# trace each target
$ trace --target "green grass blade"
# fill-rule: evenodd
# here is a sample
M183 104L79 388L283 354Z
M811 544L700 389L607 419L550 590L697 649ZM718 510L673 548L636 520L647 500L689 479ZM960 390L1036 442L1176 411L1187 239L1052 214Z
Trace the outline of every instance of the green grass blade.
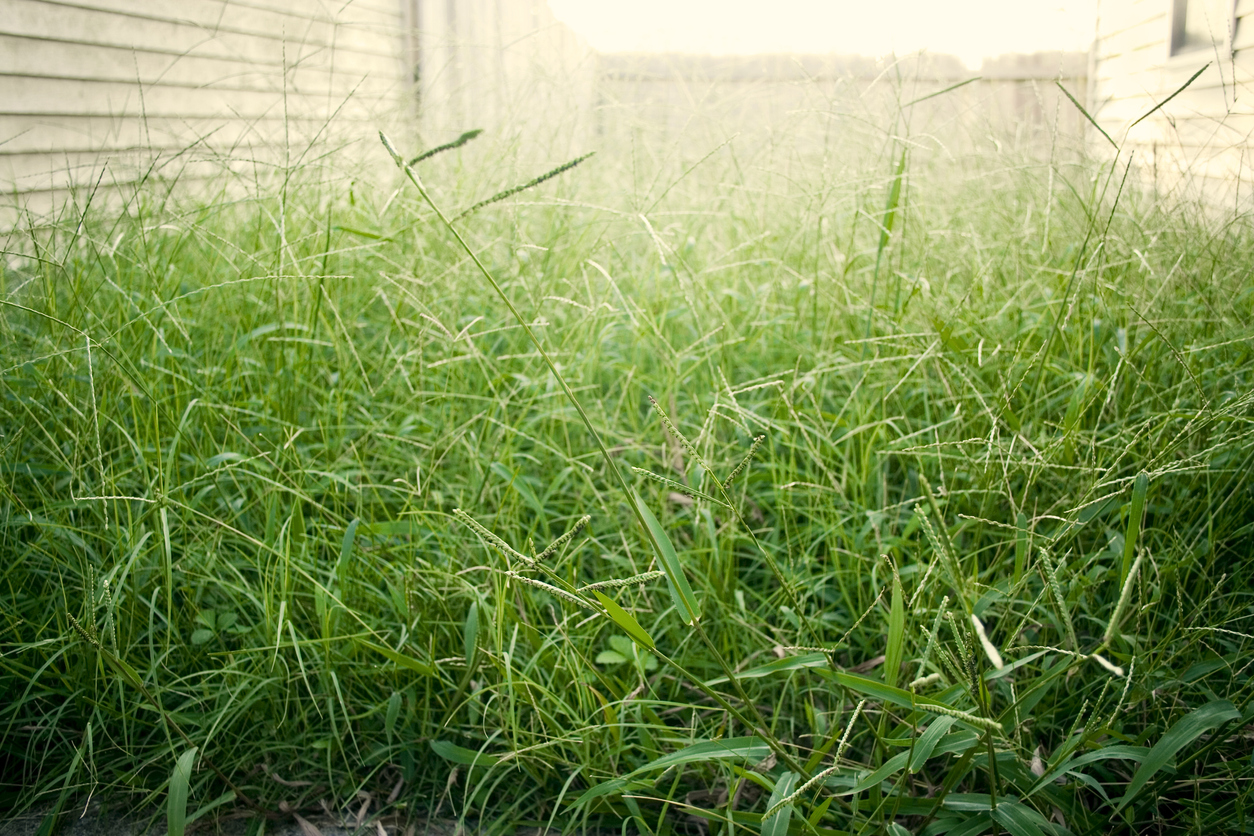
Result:
M400 653L384 646L361 639L357 639L358 643L400 666L425 676L437 676L437 669L433 666L405 654Z
M983 77L981 76L976 76L961 81L940 90L916 98L902 105L902 110L927 100L941 96L972 83L980 81Z
M219 807L230 804L237 799L235 791L227 791L227 792L196 810L195 812L187 816L185 824L189 825L193 823Z
M811 668L827 668L829 664L828 659L828 654L821 652L815 652L802 655L790 656L736 673L736 678L741 681L762 678L780 672L785 672ZM719 677L706 681L707 686L714 686L728 682L727 677Z
M1014 570L1012 585L1017 587L1023 575L1030 546L1030 537L1026 515L1021 510L1016 516L1016 533Z
M932 755L939 741L957 721L954 717L940 716L936 718L918 738L915 743L908 767L911 773L918 772Z
M344 586L350 562L356 534L361 521L355 518L348 525L342 540L339 558L336 568L336 578L340 588L340 594L343 594Z
M1116 812L1123 810L1135 797L1152 777L1161 769L1182 749L1204 733L1222 724L1240 717L1240 713L1229 700L1216 700L1194 710L1176 722L1151 750L1135 773L1124 794L1116 805Z
M1198 70L1180 87L1171 94L1133 122L1128 129L1129 131L1141 122L1156 112L1181 93L1188 87L1204 72L1209 68L1211 62L1209 62Z
M877 249L875 265L869 299L869 307L866 328L866 339L871 336L880 268L884 253L887 249L898 214L902 184L908 149L903 148L893 172L891 183L880 223L880 234Z
M1013 836L1042 836L1054 830L1039 813L1024 805L1011 800L999 800L996 809L991 811L992 818L1003 827Z
M905 627L905 614L903 596L899 577L894 570L892 576L892 589L884 669L884 682L891 687L895 687L899 678L904 649Z
M405 163L384 133L380 132L380 140L396 164L419 192L424 201L435 213L503 303L541 357L579 416L581 421L595 442L603 460L618 485L656 553L662 558L662 547L647 522L636 494L629 486L599 432L595 428L579 400L528 322L521 314L479 256L452 224L431 197L414 170Z
M1135 551L1140 535L1149 482L1148 474L1143 471L1135 477L1126 529L1119 582L1121 586L1126 582L1134 557Z
M909 708L926 700L902 689L858 675L844 672L838 672L833 676L839 684L857 693L885 702Z
M1066 88L1060 82L1056 81L1056 85L1096 130L1118 151L1119 146L1101 126L1096 121L1093 117Z
M609 617L626 632L629 637L640 646L650 649L655 647L654 641L633 616L625 610L612 599L600 591L593 589L593 593L605 609Z
M75 753L62 781L62 786L55 803L50 811L44 815L34 836L54 836L59 829L65 805L83 759L84 751L92 737L92 724L90 720L86 728L83 741L75 749Z
M402 698L400 693L394 691L388 701L385 717L385 733L387 737L388 745L391 745L395 732L395 728L402 702Z
M495 765L500 762L500 758L494 755L462 747L444 740L434 740L429 743L432 750L442 758L456 764L485 767Z
M1068 758L1041 776L1025 795L1025 798L1030 797L1048 786L1056 779L1068 771L1097 761L1113 759L1131 760L1139 763L1144 761L1151 751L1148 747L1120 745L1111 745L1086 754Z
M642 498L637 493L636 503L645 522L659 548L658 554L663 571L665 571L672 599L682 618L690 625L695 625L700 618L701 612L698 602L685 575L673 545L662 527Z
M773 815L763 820L761 830L762 836L786 836L794 807L791 803L783 806ZM799 777L795 772L787 771L776 782L775 787L766 805L767 810L774 808L776 804L791 794L797 785Z
M880 237L878 247L881 252L887 245L889 238L892 234L899 211L902 186L907 159L907 149L903 148L892 176L892 181L881 221Z
M187 805L191 775L198 748L194 747L181 755L177 760L169 781L167 804L167 836L184 836L187 813Z
M665 755L629 773L626 777L630 779L649 773L691 763L702 763L712 760L734 760L757 761L770 755L770 748L764 741L755 736L745 736L695 743L671 754Z
M479 622L477 602L471 602L463 627L463 647L465 659L468 666L472 665L478 645Z
M662 756L622 777L599 783L585 791L572 806L577 809L597 798L621 791L634 779L646 774L692 763L704 763L714 760L734 760L757 761L767 757L772 749L756 735L695 743L676 752Z

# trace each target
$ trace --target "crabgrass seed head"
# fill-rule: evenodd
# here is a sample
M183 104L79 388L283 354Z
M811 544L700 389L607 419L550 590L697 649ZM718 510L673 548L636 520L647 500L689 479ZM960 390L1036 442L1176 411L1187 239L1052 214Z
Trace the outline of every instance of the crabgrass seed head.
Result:
M584 528L590 522L591 518L589 515L584 515L576 521L573 527L555 540L541 552L535 556L535 562L542 562L553 555L564 546Z

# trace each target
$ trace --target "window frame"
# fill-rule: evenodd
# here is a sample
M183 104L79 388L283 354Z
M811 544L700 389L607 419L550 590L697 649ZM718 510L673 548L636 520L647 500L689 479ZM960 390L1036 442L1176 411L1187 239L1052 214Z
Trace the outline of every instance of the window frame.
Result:
M1225 0L1225 25L1222 40L1215 42L1211 49L1202 48L1183 51L1179 51L1178 43L1183 39L1186 11L1188 0L1170 0L1167 15L1166 57L1169 64L1183 63L1205 53L1213 58L1215 49L1219 48L1221 59L1230 61L1233 53L1232 45L1237 23L1236 16L1236 0Z

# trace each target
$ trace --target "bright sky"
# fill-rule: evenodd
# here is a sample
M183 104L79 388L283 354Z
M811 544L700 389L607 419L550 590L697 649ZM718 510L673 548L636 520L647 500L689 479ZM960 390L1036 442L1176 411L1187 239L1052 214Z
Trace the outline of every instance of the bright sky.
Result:
M770 52L835 53L878 56L890 53L907 54L921 49L957 55L971 68L979 67L982 57L1007 53L1062 49L1087 50L1093 36L1096 0L548 0L553 13L600 51L669 51L716 54L748 54Z

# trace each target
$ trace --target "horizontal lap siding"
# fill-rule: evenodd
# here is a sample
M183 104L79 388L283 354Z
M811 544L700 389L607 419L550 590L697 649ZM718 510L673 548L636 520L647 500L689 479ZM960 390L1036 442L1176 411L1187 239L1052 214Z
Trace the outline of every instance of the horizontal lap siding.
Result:
M1103 129L1134 154L1140 171L1159 193L1194 198L1213 195L1223 205L1254 198L1250 174L1251 138L1254 134L1254 0L1238 0L1235 6L1231 48L1168 56L1170 0L1101 0L1090 90L1094 116ZM1202 74L1146 120L1132 124L1176 92L1208 62Z
M299 148L316 137L350 142L413 108L402 0L372 0L330 5L290 0L184 0L174 3L151 0L0 0L0 190L0 213L12 218L14 206L51 202L42 199L68 187L95 182L105 170L104 183L125 182L148 172L153 161L179 156L179 160L157 170L181 170L186 177L212 177L235 159L247 169L270 166L282 157L286 141Z

